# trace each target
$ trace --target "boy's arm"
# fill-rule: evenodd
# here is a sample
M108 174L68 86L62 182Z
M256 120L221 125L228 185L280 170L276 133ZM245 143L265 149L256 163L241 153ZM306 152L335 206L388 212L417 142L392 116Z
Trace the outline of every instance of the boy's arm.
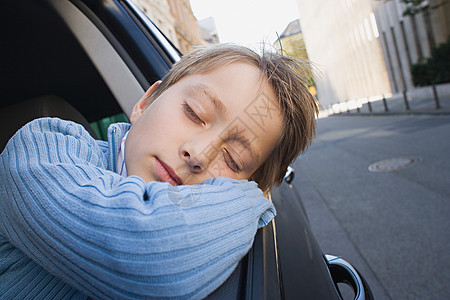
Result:
M139 177L133 176L125 178L104 169L102 152L83 128L75 124L57 119L40 119L25 126L11 140L0 157L0 180L2 184L0 196L0 233L28 256L41 265L48 271L88 295L101 298L173 297L194 298L204 297L226 280L242 257L251 247L256 230L270 221L274 214L274 208L254 183L221 178L210 179L200 185L175 187L166 183L154 182L147 184Z

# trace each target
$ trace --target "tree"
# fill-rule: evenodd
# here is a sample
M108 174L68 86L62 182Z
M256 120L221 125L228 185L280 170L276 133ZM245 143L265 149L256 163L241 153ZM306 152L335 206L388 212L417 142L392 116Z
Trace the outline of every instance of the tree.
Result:
M414 16L418 13L429 13L430 10L435 9L445 4L447 2L445 1L439 4L434 5L430 5L428 0L399 0L403 3L407 6L407 7L403 13L403 16Z
M424 17L427 39L431 49L434 49L436 46L430 17L431 11L445 4L448 1L443 1L437 4L431 5L429 0L400 0L406 7L402 14L404 17L409 16L411 19L415 41L418 51L419 57L419 61L423 61L424 58L417 34L417 27L415 15L422 13ZM386 1L392 1L390 0L383 0Z
M433 5L431 5L428 0L401 0L401 2L405 4L406 8L403 13L403 16L410 16L412 20L415 32L417 32L416 27L415 16L419 13L423 13L428 41L431 49L435 49L436 45L433 33L430 16L432 10L436 9L445 4L446 4L446 1L441 1L443 2Z

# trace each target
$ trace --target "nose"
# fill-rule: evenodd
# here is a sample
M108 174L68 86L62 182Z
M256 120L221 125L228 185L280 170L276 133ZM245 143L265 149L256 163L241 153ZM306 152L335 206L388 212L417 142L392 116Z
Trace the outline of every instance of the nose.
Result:
M181 158L188 166L191 174L197 174L207 172L208 168L212 161L216 159L218 152L221 146L222 140L216 132L212 131L206 133L204 132L200 134L192 135L183 142L180 146L179 150L179 154Z
M182 156L185 161L188 165L191 172L194 173L202 173L205 169L206 168L205 159L201 159L201 154L194 154L193 150L189 151L183 150Z

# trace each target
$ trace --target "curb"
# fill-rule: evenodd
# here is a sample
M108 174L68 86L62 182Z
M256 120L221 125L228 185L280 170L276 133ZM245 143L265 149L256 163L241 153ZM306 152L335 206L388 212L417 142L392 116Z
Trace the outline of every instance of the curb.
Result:
M396 116L405 116L426 115L432 115L437 116L446 115L450 115L450 111L445 110L447 111L415 111L393 112L370 112L372 113L366 112L343 112L335 114L329 115L330 116L391 116L389 115Z
M333 115L354 115L359 116L357 115L368 116L376 116L380 115L384 116L391 115L450 115L450 110L446 108L446 109L423 110L417 111L411 110L407 111L403 111L371 112L358 112L354 110L347 112L343 112L335 114Z

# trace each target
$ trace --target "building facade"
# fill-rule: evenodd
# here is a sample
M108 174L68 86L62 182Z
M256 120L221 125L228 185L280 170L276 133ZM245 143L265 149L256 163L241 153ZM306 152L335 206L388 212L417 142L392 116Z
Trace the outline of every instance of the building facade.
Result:
M420 12L413 16L403 14L408 7L400 0L297 0L300 12L300 20L306 47L310 60L317 66L319 73L315 80L319 100L324 108L328 108L337 103L356 103L357 106L366 102L392 96L401 97L404 93L408 98L421 97L432 97L421 92L413 85L410 66L429 57L431 49L450 38L450 2L443 0L422 1L420 8L429 7L429 14ZM443 92L448 93L446 88Z
M335 0L331 1L323 0L297 0L300 12L300 20L304 39L309 58L318 70L315 79L318 99L323 107L327 108L336 103L344 102L352 100L357 101L367 101L367 99L380 98L391 93L388 74L384 62L375 15L372 9L371 0Z
M308 59L308 57L304 41L299 19L291 21L279 37L273 44L274 48L278 50L282 50L290 56L301 58Z
M303 59L307 68L308 78L305 79L308 81L308 88L312 95L316 96L316 90L313 82L311 66L308 64L309 60L304 41L299 19L290 22L278 38L273 44L274 49L288 56Z
M206 42L208 44L216 44L220 42L219 39L218 33L214 19L215 18L209 17L208 18L201 20L198 21L198 24L202 40Z
M192 11L189 0L133 0L150 18L155 24L171 41L182 53L188 52L195 46L207 44L200 35L200 30L198 26L197 21Z
M197 21L192 11L189 0L167 0L168 4L169 4L171 13L175 21L175 27L179 48L183 53L188 52L195 46L201 45L205 44L200 35L200 31L198 26Z
M174 45L179 48L177 33L175 27L175 19L172 14L171 9L167 0L133 0L149 17L155 24Z
M420 12L414 15L403 15L408 6L398 0L383 1L377 0L373 0L372 5L376 18L380 33L380 39L387 68L391 87L394 93L401 93L404 91L411 91L415 88L412 80L410 68L412 64L420 62L429 57L432 48L446 41L450 35L450 3L440 0L423 1L423 5L428 5L428 14L425 12Z

